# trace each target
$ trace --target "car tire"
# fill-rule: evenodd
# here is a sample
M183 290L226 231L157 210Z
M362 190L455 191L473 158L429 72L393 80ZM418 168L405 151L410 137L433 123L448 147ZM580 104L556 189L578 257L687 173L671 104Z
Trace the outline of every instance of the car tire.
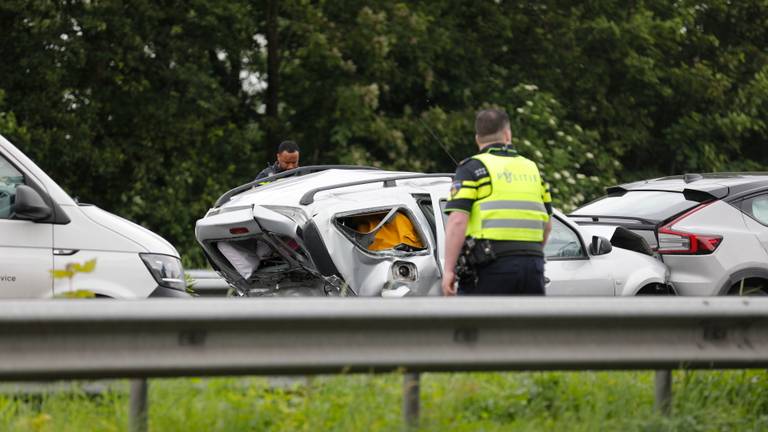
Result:
M727 294L727 295L740 296L768 296L768 280L760 278L746 278L732 285Z
M652 283L643 287L637 291L636 296L662 296L677 295L673 288L667 285L659 283Z

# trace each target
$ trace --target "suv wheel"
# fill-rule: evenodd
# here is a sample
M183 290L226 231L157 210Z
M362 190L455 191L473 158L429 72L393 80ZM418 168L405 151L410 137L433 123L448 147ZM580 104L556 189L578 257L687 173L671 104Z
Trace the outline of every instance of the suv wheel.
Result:
M746 278L734 284L729 290L727 294L729 295L742 296L764 296L768 295L768 280L757 278Z

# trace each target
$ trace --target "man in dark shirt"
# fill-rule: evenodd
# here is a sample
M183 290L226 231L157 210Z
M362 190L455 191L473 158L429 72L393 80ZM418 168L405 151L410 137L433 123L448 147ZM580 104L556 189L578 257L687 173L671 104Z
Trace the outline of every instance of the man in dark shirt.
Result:
M256 177L256 180L264 178L292 169L299 167L299 157L300 153L298 145L293 141L283 141L278 147L276 157L276 162L262 170Z

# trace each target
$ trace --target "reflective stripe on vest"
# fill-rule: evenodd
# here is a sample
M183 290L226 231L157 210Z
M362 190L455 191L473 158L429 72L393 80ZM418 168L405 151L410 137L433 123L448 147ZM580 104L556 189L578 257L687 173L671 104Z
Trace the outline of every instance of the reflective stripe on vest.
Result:
M542 202L518 201L508 200L501 200L497 201L483 202L479 205L481 210L499 210L503 209L532 210L546 212L546 208Z
M491 185L489 195L474 201L466 235L474 237L494 240L539 242L543 241L544 227L549 218L543 199L540 173L535 163L521 156L497 156L491 153L483 153L472 157L481 161L488 171Z
M544 222L536 220L518 219L488 219L482 221L482 228L516 228L539 229L544 229Z

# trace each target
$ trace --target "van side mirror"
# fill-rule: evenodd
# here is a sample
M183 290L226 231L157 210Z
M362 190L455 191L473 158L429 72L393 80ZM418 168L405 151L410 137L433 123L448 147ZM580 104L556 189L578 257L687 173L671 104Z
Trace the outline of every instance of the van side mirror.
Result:
M610 253L612 250L612 246L609 240L604 237L598 236L593 236L592 241L590 245L590 255L602 255Z
M51 216L53 210L46 203L37 191L26 185L20 185L16 187L15 196L15 206L14 211L16 219L24 220L37 221L45 219Z

